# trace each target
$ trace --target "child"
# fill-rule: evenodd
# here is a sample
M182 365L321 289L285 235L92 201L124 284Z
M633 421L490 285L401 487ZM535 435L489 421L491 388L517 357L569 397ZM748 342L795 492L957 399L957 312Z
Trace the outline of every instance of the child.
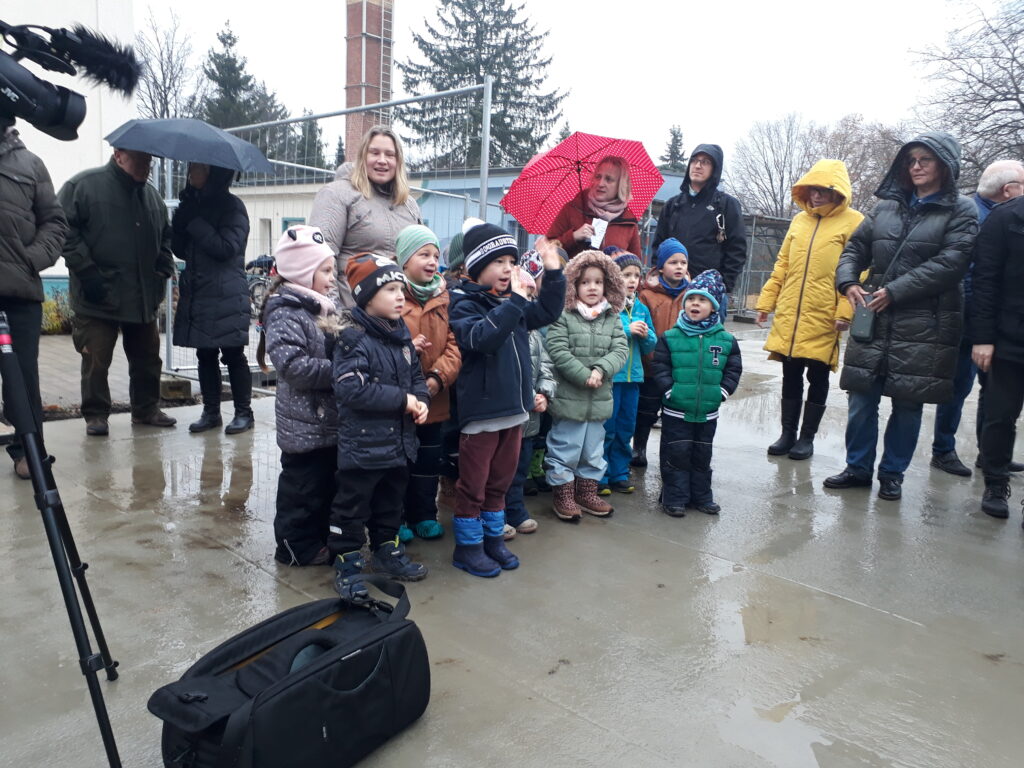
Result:
M601 494L608 495L612 490L622 493L631 493L635 489L630 480L629 464L631 457L630 444L636 425L641 384L644 380L643 357L653 352L657 339L650 311L636 296L642 275L642 263L637 255L620 250L613 258L621 273L625 287L625 304L619 317L629 342L629 351L626 364L613 378L613 410L611 418L605 423L605 440L604 455L607 466Z
M661 447L662 504L666 513L674 517L683 517L687 506L693 506L705 514L718 515L721 507L714 501L711 485L712 474L710 463L720 404L736 390L742 370L739 343L723 327L718 314L726 290L721 276L715 269L700 274L691 284L685 295L684 306L675 326L659 339L654 356L653 379L664 396Z
M318 228L309 226L292 226L282 235L275 252L277 277L264 306L262 323L265 331L263 342L277 373L277 394L275 405L277 443L281 451L281 471L278 482L274 528L277 545L275 559L285 565L327 565L331 560L326 545L330 507L335 491L337 411L332 389L331 345L334 339L324 331L335 323L335 305L327 296L335 287L335 257ZM262 354L257 353L261 367L265 367Z
M336 570L335 587L343 597L360 598L368 594L360 576L364 563L360 551L366 539L364 528L369 530L374 570L400 580L417 581L427 576L427 568L409 559L398 536L410 466L417 456L416 426L426 422L430 397L409 331L401 319L405 300L405 277L394 262L369 253L351 259L345 271L356 305L342 313L339 333L334 350L334 386L339 412L337 492L332 506L328 544Z
M460 426L459 471L453 526L456 543L452 565L476 576L491 577L520 564L504 543L505 496L517 468L522 428L534 406L528 332L553 322L562 306L565 282L556 250L542 238L538 243L547 273L536 303L530 303L518 277L516 240L499 227L485 223L469 228L464 237L466 277L452 295L451 323L462 353L463 365L457 384Z
M650 311L656 336L659 337L674 326L682 308L683 295L689 283L687 249L677 238L668 238L659 245L656 258L656 270L649 274L645 286L640 293L640 299ZM647 467L646 448L651 429L657 421L661 407L661 393L651 375L651 356L644 358L644 381L640 390L630 466Z
M613 408L612 379L625 363L628 355L628 343L618 316L624 305L625 289L619 268L610 257L597 251L590 250L579 253L564 270L567 286L564 311L547 332L547 348L554 367L558 397L552 404L553 423L547 439L547 480L554 492L553 509L557 517L565 521L579 522L582 510L596 516L608 516L614 509L598 495L598 483L605 474L604 447L604 422L611 417Z
M533 453L533 445L539 434L543 414L547 411L556 389L552 365L544 345L544 338L540 329L529 331L529 342L534 398L534 406L529 416L529 421L524 429L516 472L506 496L506 525L503 537L508 541L518 533L534 533L538 527L537 521L531 518L524 502L525 487ZM536 282L527 267L521 267L520 282L527 290L531 301L536 294Z
M415 429L420 446L415 460L410 466L410 476L405 498L405 521L398 532L401 541L410 541L414 533L424 539L434 539L443 536L443 528L438 521L436 500L439 478L444 460L442 449L442 425L449 417L449 393L461 366L461 357L454 335L449 326L449 293L439 270L439 243L435 234L425 226L413 225L401 230L396 239L396 258L407 279L402 315L418 355L430 397L430 406L426 422Z

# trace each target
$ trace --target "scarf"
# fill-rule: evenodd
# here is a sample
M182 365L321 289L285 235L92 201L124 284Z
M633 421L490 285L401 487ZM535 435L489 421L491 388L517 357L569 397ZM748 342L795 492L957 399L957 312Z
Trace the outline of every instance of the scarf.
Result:
M599 218L609 222L621 216L627 207L627 201L623 201L616 198L610 201L599 201L594 198L593 188L587 190L586 195L586 206Z
M658 276L658 282L666 293L674 299L682 293L688 288L689 284L685 279L680 281L679 285L675 287L666 282L663 276L659 273Z
M577 302L576 311L586 320L591 321L597 319L610 306L608 300L602 299L602 301L593 306L589 306L581 301Z
M283 283L296 293L310 297L316 300L320 308L319 315L324 316L337 312L337 307L333 300L328 296L319 293L311 289L289 281Z
M425 305L429 299L438 294L439 290L444 283L443 277L440 273L436 273L428 284L422 285L412 282L411 280L407 281L407 287L412 295L421 305Z
M397 344L403 344L409 337L407 327L402 319L392 320L368 314L363 308L357 306L350 309L352 318L369 332L374 333L379 337L387 339Z
M688 336L693 336L710 333L718 330L724 327L719 319L717 310L713 312L706 318L696 323L692 323L686 319L685 310L681 310L675 325Z

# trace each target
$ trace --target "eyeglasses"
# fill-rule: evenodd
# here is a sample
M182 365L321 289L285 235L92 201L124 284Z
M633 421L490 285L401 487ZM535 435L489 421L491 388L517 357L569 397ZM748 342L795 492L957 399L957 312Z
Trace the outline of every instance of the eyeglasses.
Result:
M932 157L908 157L906 163L907 168L913 168L916 164L922 168L929 168L936 163L936 158Z
M691 165L712 167L714 165L713 161L709 158L705 157L697 157L691 159Z

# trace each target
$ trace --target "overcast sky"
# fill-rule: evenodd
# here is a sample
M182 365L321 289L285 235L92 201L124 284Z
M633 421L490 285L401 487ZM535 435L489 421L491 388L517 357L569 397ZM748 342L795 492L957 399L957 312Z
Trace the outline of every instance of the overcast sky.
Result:
M959 0L860 0L854 3L800 3L759 0L721 0L700 6L662 0L567 2L520 0L539 31L550 30L546 48L552 59L548 83L568 93L562 112L573 130L642 140L655 161L664 150L671 124L680 124L687 148L701 142L721 143L728 153L754 121L775 119L795 110L811 121L828 122L854 111L887 122L913 118L914 106L930 87L913 52L943 41L948 31L963 22L973 5ZM320 113L344 107L345 3L341 0L300 0L287 6L262 6L249 0L175 0L174 5L199 57L216 44L215 35L229 18L252 74L265 82L296 115L305 107ZM439 8L436 0L396 0L395 60L414 54L411 36ZM142 28L151 4L158 19L167 19L166 5L135 0L136 29ZM337 135L340 119L324 131Z

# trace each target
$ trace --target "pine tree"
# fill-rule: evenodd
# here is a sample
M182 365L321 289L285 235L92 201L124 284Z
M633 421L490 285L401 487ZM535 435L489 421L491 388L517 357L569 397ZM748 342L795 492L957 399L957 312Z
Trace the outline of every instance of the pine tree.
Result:
M563 93L543 90L550 59L541 52L548 32L537 33L535 26L521 16L525 6L504 0L439 0L436 26L427 22L425 34L413 34L414 42L423 61L399 63L405 90L416 96L483 83L486 74L494 77L491 117L491 142L488 163L493 166L524 165L541 147L560 118ZM448 167L455 165L477 166L480 162L481 100L477 97L462 97L401 107L398 116L412 133L407 142L421 154L423 166Z
M305 121L300 124L300 130L297 139L296 163L317 168L327 168L327 161L325 156L322 129L317 121ZM304 109L302 114L306 116L314 114L310 110Z
M573 133L568 123L564 123L559 132L557 138L557 142L565 141L569 136Z
M338 136L338 139L335 152L334 164L336 168L345 162L345 154L344 135L342 134Z
M688 158L683 147L683 138L681 128L677 125L673 125L670 130L670 138L664 154L659 158L663 164L659 166L659 170L674 172L685 172Z

